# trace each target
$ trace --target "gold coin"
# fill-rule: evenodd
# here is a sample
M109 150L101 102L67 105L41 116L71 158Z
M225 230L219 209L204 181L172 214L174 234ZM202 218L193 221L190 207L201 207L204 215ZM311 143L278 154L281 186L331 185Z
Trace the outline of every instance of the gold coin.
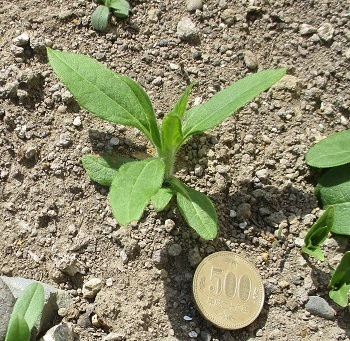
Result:
M257 318L261 311L264 301L264 289L262 280L255 266L241 256L232 252L226 251L222 251L210 255L204 259L196 269L193 281L193 293L196 305L203 316L218 327L230 330L243 328L251 323Z

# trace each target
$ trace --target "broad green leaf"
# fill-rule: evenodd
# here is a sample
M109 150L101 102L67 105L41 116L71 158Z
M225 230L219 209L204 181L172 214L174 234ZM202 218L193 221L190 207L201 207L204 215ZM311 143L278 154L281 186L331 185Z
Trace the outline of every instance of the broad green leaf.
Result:
M12 316L16 317L18 315L23 317L28 325L29 330L31 330L41 313L44 305L44 290L43 286L39 283L35 282L26 287L26 288L21 294L18 298L15 304L10 318L9 325L12 323Z
M112 0L109 6L112 10L114 15L120 18L124 18L128 16L129 15L130 7L129 3L127 1L123 0Z
M333 224L334 216L334 210L333 206L329 206L326 210L322 215L310 229L306 236L305 235L304 244L302 247L302 251L315 257L323 261L324 260L324 256L320 246L325 240L328 236Z
M110 11L108 7L103 5L101 5L96 8L96 10L92 13L91 18L92 28L100 32L104 32L107 30L108 22L110 14Z
M148 96L140 86L128 77L117 74L113 72L97 61L84 55L61 52L47 48L49 61L53 69L59 78L73 95L81 106L95 115L105 120L121 124L133 126L137 128L145 134L155 146L160 147L160 134L153 108Z
M154 207L157 211L162 211L168 204L172 198L174 194L171 188L163 187L164 188L160 188L156 194L151 197L151 201Z
M104 186L110 186L116 174L118 169L123 165L134 160L113 155L102 155L98 156L92 155L84 155L82 158L82 163L84 168L87 172L88 176L94 181Z
M266 90L279 80L286 73L286 69L279 69L275 70L266 70L248 76L232 84L227 88L217 93L205 103L194 107L186 112L183 125L183 133L185 138L191 135L202 132L217 125L262 92Z
M338 167L333 168L319 178L319 182L316 188L315 192L322 204L322 207L326 207L330 205L343 203L350 202L350 164L346 164Z
M144 209L152 196L155 195L162 185L164 174L164 163L159 159L146 159L142 161L130 162L120 167L111 185L109 196L114 216L120 225L125 225L140 218Z
M332 289L328 295L338 304L345 307L348 303L348 293L350 289L350 251L346 251L334 272L332 276L330 286L331 284Z
M350 202L345 202L347 203L335 204L337 205L332 205L334 208L334 220L331 232L338 234L345 235L350 235Z
M311 148L306 155L306 163L311 166L319 168L326 168L338 166L343 165L350 162L350 130L345 130L331 135L317 143Z
M193 81L190 85L188 85L185 91L182 95L178 101L175 105L173 109L169 114L170 115L176 115L182 119L185 113L188 101L189 96L192 89L195 84Z
M168 181L176 192L177 202L180 211L185 220L191 228L193 228L204 240L211 240L216 238L217 234L217 216L214 205L206 195L191 188L182 183L179 179L172 178Z
M30 331L27 323L23 317L24 316L18 315L14 315L13 318L11 314L11 318L7 331L5 341L29 341L30 339Z

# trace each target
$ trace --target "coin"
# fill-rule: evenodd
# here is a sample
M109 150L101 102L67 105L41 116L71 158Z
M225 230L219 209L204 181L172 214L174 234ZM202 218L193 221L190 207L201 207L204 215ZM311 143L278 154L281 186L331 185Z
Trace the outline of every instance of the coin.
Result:
M210 255L203 260L197 268L194 275L193 284L193 294L197 307L203 316L215 325L220 328L231 330L243 328L251 323L257 318L261 311L264 301L264 289L262 280L257 270L254 265L240 255L227 251L222 251Z

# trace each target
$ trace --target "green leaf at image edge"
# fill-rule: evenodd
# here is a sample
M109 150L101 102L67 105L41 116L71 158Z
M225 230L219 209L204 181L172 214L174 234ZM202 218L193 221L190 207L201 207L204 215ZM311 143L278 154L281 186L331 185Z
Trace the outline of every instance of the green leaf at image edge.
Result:
M109 198L114 216L120 225L125 225L133 221L139 220L147 204L152 196L161 188L164 176L164 163L159 159L146 159L142 161L129 162L121 167L114 178L110 188Z
M11 321L8 325L7 333L6 334L5 341L29 341L30 339L30 331L28 325L23 316L19 315L14 315L13 318L11 314Z
M216 238L217 234L217 216L215 208L211 201L206 195L187 186L178 179L172 177L169 182L176 193L177 200L177 204L181 213L188 225L192 228L205 240L212 240Z
M330 284L333 289L329 292L329 296L338 304L345 307L348 303L348 293L350 289L350 251L346 251L334 272L333 273Z
M350 162L350 130L345 130L331 135L312 146L306 155L306 163L310 166L320 168L328 168L342 165Z

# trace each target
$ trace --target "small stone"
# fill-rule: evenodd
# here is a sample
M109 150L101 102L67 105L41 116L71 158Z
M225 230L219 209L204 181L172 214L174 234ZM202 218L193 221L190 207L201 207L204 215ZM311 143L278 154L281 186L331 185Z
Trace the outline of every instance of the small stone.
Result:
M33 146L29 146L31 147L28 147L25 153L25 158L28 160L36 157L37 155L37 148Z
M184 317L185 322L186 321L192 321L192 317L190 317L186 315Z
M75 333L73 326L71 323L62 323L58 325L53 327L47 331L45 335L41 338L41 340L46 341L58 341L62 340L69 341L75 341L79 339L79 335Z
M168 249L168 254L173 257L175 257L181 254L182 250L182 249L181 245L175 243L175 244L170 245Z
M284 280L282 280L279 282L279 286L284 289L284 288L288 288L290 284L290 283Z
M248 203L242 203L242 204L238 206L237 211L237 217L239 220L248 219L250 218L251 214L251 205Z
M158 9L155 9L153 8L148 11L148 19L150 22L154 22L154 23L158 21L159 19L159 15L160 13Z
M169 63L169 66L170 70L175 71L179 69L179 65L174 63Z
M19 46L24 46L28 44L30 39L28 34L26 33L22 33L22 34L18 36L12 40L14 45Z
M96 327L100 327L101 325L101 323L100 322L97 314L93 314L95 315L92 315L91 320L91 324Z
M76 116L78 117L75 117L73 121L73 125L76 127L80 127L82 123L81 124L81 120L80 116Z
M302 24L300 25L299 26L299 33L302 35L307 35L315 33L317 30L316 28L308 24Z
M198 335L197 332L194 331L190 331L188 334L189 337L193 338L197 338Z
M300 81L297 77L290 75L285 75L276 83L273 86L274 89L281 90L286 89L284 90L297 91L300 86Z
M93 278L89 280L83 285L82 292L84 298L94 298L99 291L101 290L102 286L102 280L99 278Z
M258 177L260 180L264 180L267 179L268 175L268 169L261 169L257 171L256 172L257 179Z
M163 80L162 77L159 76L155 78L152 82L153 85L159 86L163 84Z
M107 335L107 336L103 338L103 341L120 341L125 340L125 335L119 332L118 333L116 332L112 332Z
M258 329L255 335L257 337L262 337L263 335L263 330L262 329Z
M317 31L318 34L320 38L326 42L330 42L333 38L334 30L333 26L329 23L325 23L321 25Z
M109 287L113 286L113 278L107 278L106 281L106 286Z
M198 247L194 247L193 249L189 250L188 259L191 266L193 267L199 264L202 260L202 256L200 254Z
M335 316L335 310L329 305L327 301L322 298L318 296L310 296L308 301L306 305L305 304L305 309L310 313L314 315L322 317L326 319L333 319Z
M202 9L203 5L202 0L188 0L186 1L187 9L187 10L191 12L192 11L194 11L198 9L198 10Z
M252 51L246 50L244 53L244 61L246 65L249 69L254 70L258 68L258 61L256 56Z
M70 133L64 133L60 135L59 140L59 144L64 147L66 147L70 145L72 141L71 138Z
M118 146L120 144L120 140L116 137L114 137L110 139L109 144L112 146Z
M236 20L235 15L235 11L232 9L226 9L222 12L221 16L221 20L222 18L223 22L229 26L233 25L234 24Z
M210 333L206 330L202 330L200 333L201 340L204 341L211 341L212 339L212 337Z
M194 173L195 175L199 177L203 175L203 168L202 166L197 164L196 166L195 164Z
M164 226L166 231L169 232L171 232L175 227L175 222L173 220L169 219L168 218L165 222Z
M177 30L176 33L178 37L182 40L187 41L195 40L198 39L198 31L194 22L188 17L183 17L179 22L177 26Z

